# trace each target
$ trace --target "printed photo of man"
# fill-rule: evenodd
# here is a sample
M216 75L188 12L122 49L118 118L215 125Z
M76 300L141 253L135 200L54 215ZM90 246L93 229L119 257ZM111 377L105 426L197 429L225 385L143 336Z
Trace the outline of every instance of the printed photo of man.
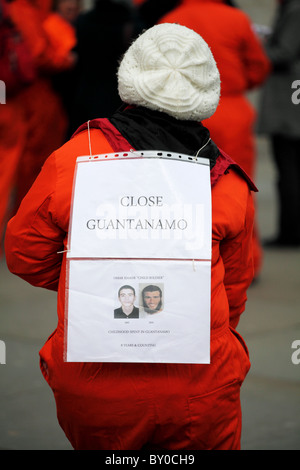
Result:
M143 307L146 313L151 314L159 313L163 309L162 298L162 292L161 288L155 285L148 285L143 289L142 294L142 299Z
M133 305L136 299L135 290L132 286L126 285L119 288L118 294L118 298L122 306L114 310L114 318L121 319L126 319L139 318L139 309Z

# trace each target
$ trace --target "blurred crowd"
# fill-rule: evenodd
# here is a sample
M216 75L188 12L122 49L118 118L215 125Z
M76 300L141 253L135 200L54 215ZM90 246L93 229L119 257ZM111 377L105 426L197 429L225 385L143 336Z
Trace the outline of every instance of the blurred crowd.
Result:
M82 123L94 118L109 116L122 105L118 95L116 72L121 57L133 39L145 29L160 22L180 23L198 32L210 46L220 70L222 87L220 104L214 116L206 123L216 144L237 161L254 180L256 156L254 127L256 122L256 112L246 97L246 93L253 88L262 86L273 73L272 57L267 51L263 38L258 35L246 14L231 0L96 0L87 8L84 0L0 0L0 78L6 86L5 103L0 104L0 235L2 241L7 221L17 210L22 199L34 181L46 158L69 138ZM255 267L258 276L262 263L262 250L257 227L253 236ZM280 7L285 3L299 3L298 0L278 0ZM296 237L300 244L300 232Z

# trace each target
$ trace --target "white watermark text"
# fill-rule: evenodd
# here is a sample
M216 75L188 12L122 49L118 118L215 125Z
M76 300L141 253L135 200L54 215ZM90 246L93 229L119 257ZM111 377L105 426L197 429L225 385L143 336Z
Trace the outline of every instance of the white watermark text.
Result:
M6 346L4 341L0 340L0 364L6 364Z
M300 340L294 340L291 346L291 348L295 350L292 354L291 359L293 364L295 365L299 365L300 363Z

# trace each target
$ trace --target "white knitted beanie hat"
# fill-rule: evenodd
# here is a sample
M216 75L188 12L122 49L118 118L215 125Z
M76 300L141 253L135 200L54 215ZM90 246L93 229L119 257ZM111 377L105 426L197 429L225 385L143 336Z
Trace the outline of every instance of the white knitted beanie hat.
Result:
M124 103L141 106L166 113L178 119L185 120L200 121L209 117L214 113L218 105L220 96L220 78L217 66L209 47L202 37L192 30L184 26L166 23L153 26L138 37L129 48L121 61L118 72L118 85L119 95Z

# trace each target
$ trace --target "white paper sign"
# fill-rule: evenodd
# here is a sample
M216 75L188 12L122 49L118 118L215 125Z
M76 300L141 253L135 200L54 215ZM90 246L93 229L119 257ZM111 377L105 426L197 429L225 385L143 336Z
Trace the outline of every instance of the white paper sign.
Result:
M209 164L183 163L177 160L149 158L109 159L101 161L80 157L77 164L71 215L69 249L67 256L67 286L66 307L67 331L65 349L65 360L71 362L140 362L163 363L209 363L210 359L211 199Z
M184 163L174 160L138 158L125 161L119 160L80 162L77 165L72 222L68 257L73 258L131 258L210 259L211 251L211 216L209 166L205 165Z
M111 260L76 260L70 260L68 316L67 361L76 362L142 362L165 363L209 363L210 359L210 262L173 261ZM134 315L120 315L121 307L132 309ZM152 305L147 298L155 299ZM132 293L131 297L125 296Z

